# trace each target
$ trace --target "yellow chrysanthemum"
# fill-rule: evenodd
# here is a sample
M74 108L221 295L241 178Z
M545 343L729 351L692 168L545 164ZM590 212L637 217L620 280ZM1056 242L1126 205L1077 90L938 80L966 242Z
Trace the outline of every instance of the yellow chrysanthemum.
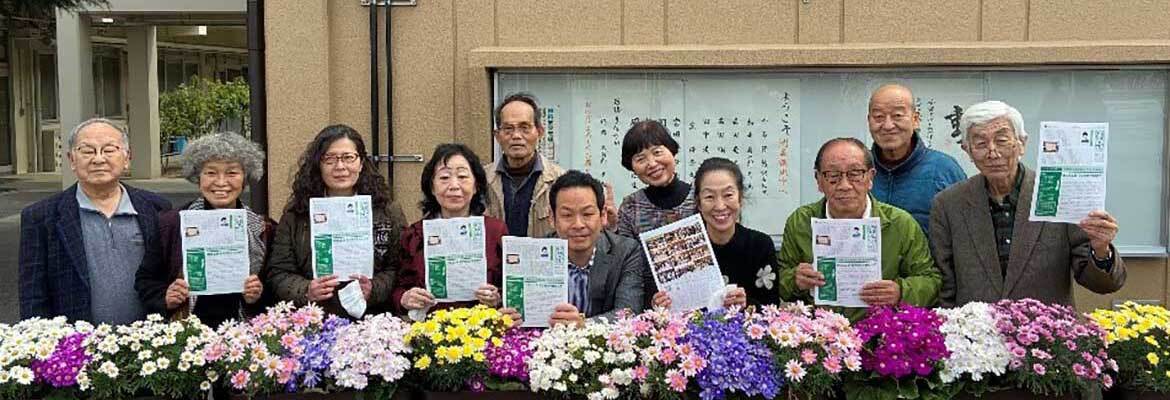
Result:
M491 335L492 334L491 330L484 328L480 328L477 332L478 336L483 339L488 339Z
M451 347L447 353L447 357L450 361L455 362L462 358L464 354L463 348L459 347Z
M510 326L514 323L511 317L507 315L503 315L502 317L503 325L506 326Z
M1160 361L1160 359L1156 353L1150 352L1152 353L1148 353L1146 358L1151 365L1158 365Z
M417 359L414 365L416 369L424 370L428 368L431 364L431 359L428 355L424 355Z
M1144 339L1146 342L1155 347L1160 347L1160 345L1156 339L1152 336L1145 336Z
M497 337L493 337L491 340L493 346L498 347L502 346L503 340Z

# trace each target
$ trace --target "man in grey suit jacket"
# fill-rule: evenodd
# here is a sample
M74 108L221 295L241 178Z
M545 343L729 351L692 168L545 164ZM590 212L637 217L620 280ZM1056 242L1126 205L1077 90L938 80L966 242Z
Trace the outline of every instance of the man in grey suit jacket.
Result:
M638 241L603 230L606 225L604 188L598 180L581 171L570 170L556 180L550 188L549 199L556 236L567 241L569 259L568 302L557 305L549 320L550 327L561 324L583 325L586 318L613 318L619 310L627 309L636 314L644 308L642 272L649 267ZM502 310L518 322L521 316L513 309Z
M940 303L943 307L960 306L971 301L992 302L1002 299L1034 298L1043 302L1073 305L1071 280L1097 293L1111 293L1121 288L1126 278L1125 264L1112 244L1118 230L1117 220L1104 210L1093 210L1078 224L1039 222L1029 221L1035 173L1019 164L1027 139L1021 114L1009 105L995 100L970 106L961 118L960 129L965 133L964 148L981 173L948 189L934 197L930 221L930 241L933 255L943 275Z

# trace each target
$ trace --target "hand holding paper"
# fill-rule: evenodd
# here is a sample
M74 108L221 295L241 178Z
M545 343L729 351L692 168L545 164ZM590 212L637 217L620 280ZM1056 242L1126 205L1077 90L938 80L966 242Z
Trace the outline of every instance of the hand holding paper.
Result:
M797 287L802 290L810 290L814 288L824 286L826 282L823 274L813 269L812 265L808 263L800 263L795 272L795 278Z
M1087 217L1078 224L1086 233L1090 240L1090 244L1096 254L1101 257L1106 257L1109 251L1109 247L1118 234L1119 226L1115 218L1107 212L1102 210L1094 210L1089 213Z
M900 288L897 282L890 280L879 280L881 281L870 282L864 285L859 293L862 300L870 306L895 305L899 303L901 298Z

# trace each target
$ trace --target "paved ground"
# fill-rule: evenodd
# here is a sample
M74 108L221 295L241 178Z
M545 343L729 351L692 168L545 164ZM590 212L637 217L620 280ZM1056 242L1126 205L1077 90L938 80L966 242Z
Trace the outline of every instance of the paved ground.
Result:
M60 176L55 174L0 175L0 323L11 323L19 319L19 297L18 286L19 278L18 259L20 228L20 210L26 206L60 191ZM159 193L176 205L180 205L195 198L198 192L196 186L182 179L163 178L150 180L127 180L130 185Z

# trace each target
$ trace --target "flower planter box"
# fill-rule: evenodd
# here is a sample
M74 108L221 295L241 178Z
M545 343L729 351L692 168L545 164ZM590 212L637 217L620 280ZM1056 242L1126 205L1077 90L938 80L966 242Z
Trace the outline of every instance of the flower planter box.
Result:
M326 394L320 393L289 393L266 395L260 395L249 398L253 400L365 400L360 392L341 392L339 393L330 393ZM232 400L249 400L248 396L240 394L233 394L231 397Z
M405 390L401 390L395 394L395 400L507 400L527 400L555 398L528 391L495 391L473 392L468 391L460 392L437 392Z
M1170 394L1142 391L1127 389L1115 389L1104 392L1104 400L1170 400Z
M1014 389L1012 390L1005 390L986 393L980 396L975 396L968 393L960 393L955 396L954 400L971 400L975 399L990 400L1027 400L1038 399L1061 400L1076 400L1080 397L1075 394L1069 394L1062 396L1043 396L1037 395L1025 390Z

